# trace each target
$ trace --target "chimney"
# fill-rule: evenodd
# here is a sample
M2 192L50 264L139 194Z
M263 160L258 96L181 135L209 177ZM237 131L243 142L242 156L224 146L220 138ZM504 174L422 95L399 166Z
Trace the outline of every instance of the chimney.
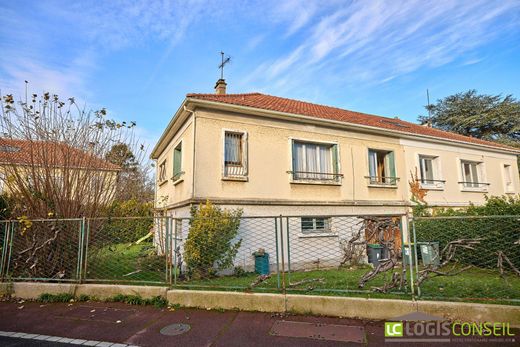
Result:
M220 78L216 83L215 88L215 93L218 95L225 95L226 93L226 87L227 85L224 79Z

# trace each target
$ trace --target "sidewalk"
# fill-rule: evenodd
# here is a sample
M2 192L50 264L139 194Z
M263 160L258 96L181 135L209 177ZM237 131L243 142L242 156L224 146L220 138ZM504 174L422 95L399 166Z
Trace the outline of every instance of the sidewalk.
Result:
M276 322L283 321L320 323L358 327L363 340L372 345L379 345L383 343L383 323L337 318L301 316L284 316L262 313L228 311L224 312L189 309L161 309L145 306L134 306L117 303L108 303L86 302L66 304L44 304L32 302L17 303L13 302L0 302L0 331L6 331L66 337L73 339L93 340L142 346L332 346L361 345L357 343L351 343L313 338L273 336L271 330ZM160 333L161 329L173 323L182 323L190 325L191 330L176 336L167 336ZM309 329L307 325L293 324L304 332Z

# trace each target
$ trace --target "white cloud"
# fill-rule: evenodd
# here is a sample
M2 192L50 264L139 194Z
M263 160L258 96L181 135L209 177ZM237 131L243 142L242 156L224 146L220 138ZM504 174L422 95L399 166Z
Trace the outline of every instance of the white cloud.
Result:
M290 94L292 92L300 94L316 81L325 81L334 82L336 86L383 83L423 68L430 69L462 59L479 47L500 36L501 38L518 34L519 25L520 1L510 1L492 2L484 0L462 1L407 1L398 3L390 1L366 0L339 5L327 14L305 19L307 35L301 40L301 44L273 60L265 62L246 79L247 84L264 89L267 85L272 93ZM289 81L276 88L278 80ZM480 59L473 54L471 60ZM307 93L314 93L311 87Z

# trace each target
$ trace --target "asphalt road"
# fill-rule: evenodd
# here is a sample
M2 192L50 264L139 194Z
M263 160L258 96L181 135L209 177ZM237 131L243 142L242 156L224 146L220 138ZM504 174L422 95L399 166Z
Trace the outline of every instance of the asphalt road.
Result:
M293 346L380 346L385 343L384 330L384 322L341 318L230 311L214 311L190 309L160 309L149 306L134 306L118 303L85 302L50 304L42 304L34 302L6 302L0 302L0 333L11 332L45 335L75 339L91 340L137 346L260 346L264 347ZM64 346L68 344L0 336L0 346ZM170 333L178 331L183 333L173 336L164 334L164 328L179 323L184 325L167 329ZM481 346L484 344L462 343L450 343L449 346ZM395 346L401 345L410 346L417 344L393 342L388 345ZM438 346L443 345L436 343L421 343L421 346Z

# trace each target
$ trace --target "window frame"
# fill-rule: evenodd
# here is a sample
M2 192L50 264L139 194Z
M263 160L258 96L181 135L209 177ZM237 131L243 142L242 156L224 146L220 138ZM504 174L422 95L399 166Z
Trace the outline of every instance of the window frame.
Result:
M167 166L166 168L167 159L165 159L159 164L158 169L158 174L157 181L159 185L161 185L168 181L167 177Z
M505 193L514 193L515 189L513 179L512 165L510 164L503 164L502 169L503 167L503 179L504 189Z
M480 192L489 190L487 188L490 184L485 182L485 171L484 162L482 161L466 159L460 159L459 164L461 175L461 181L457 182L461 185L463 191L475 191ZM470 176L471 181L466 181L465 167L463 166L467 164L476 166L474 170L470 168ZM474 176L476 174L476 182Z
M173 148L173 152L172 175L171 179L174 183L175 184L179 182L183 179L182 177L184 173L183 168L183 142L181 139ZM176 161L177 162L179 166L177 169L176 165ZM177 153L180 153L177 158Z
M434 190L443 190L446 182L442 177L440 161L440 157L436 155L422 154L419 153L417 157L418 163L419 173L419 177L417 177L418 182L419 181L421 188L425 189ZM432 179L427 179L423 178L423 172L424 166L423 164L425 160L431 160L432 166L431 164L432 175Z
M300 138L295 138L289 137L290 159L289 157L291 170L286 172L290 175L290 183L301 184L341 185L343 176L340 172L341 168L340 159L340 147L338 142L317 140ZM314 175L323 177L297 177L297 172L305 174L305 172L300 172L296 170L296 146L297 142L304 145L308 144L317 146L317 154L319 146L325 146L329 147L331 167L333 172L316 172ZM313 175L313 173L308 172L307 175ZM308 164L305 160L305 166ZM306 151L303 152L306 156Z
M248 132L244 130L232 129L222 129L222 173L222 180L243 181L248 181ZM240 153L241 155L241 165L234 164L234 167L238 167L243 172L239 173L229 173L228 169L231 165L228 166L226 159L226 135L229 134L239 134L241 137Z
M333 235L331 224L331 217L323 216L301 216L300 219L300 226L301 234L305 236L318 235ZM304 228L304 219L310 219L312 223L312 228ZM323 224L323 228L318 228L318 220L322 220Z
M400 179L397 175L397 170L395 154L395 150L391 149L371 148L368 148L367 152L368 176L364 176L369 180L368 187L375 187L398 188L398 182ZM385 153L385 157L383 159L383 163L385 171L388 164L388 169L390 176L385 175L380 177L378 173L379 162L377 154L380 153ZM375 153L375 163L373 161L371 153ZM375 175L372 174L372 167L375 171ZM378 178L382 178L379 180Z

